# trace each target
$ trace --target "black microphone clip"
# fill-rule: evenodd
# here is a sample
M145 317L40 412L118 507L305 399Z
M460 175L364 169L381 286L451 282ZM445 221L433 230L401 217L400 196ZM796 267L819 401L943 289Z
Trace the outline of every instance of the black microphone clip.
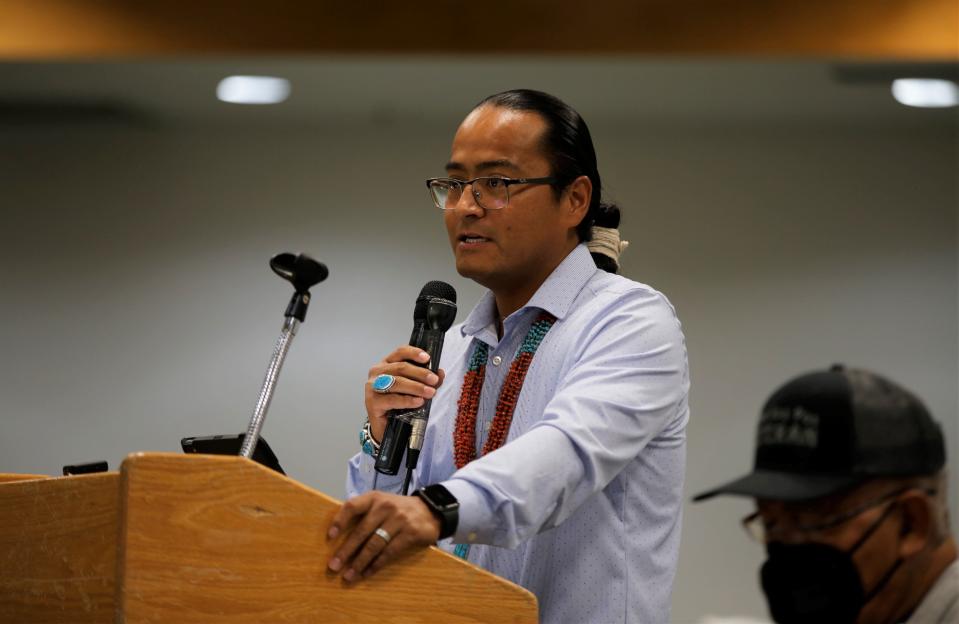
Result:
M295 291L284 314L286 318L295 318L301 322L305 322L305 317L310 301L309 289L327 278L329 274L328 267L305 254L280 253L270 259L270 267L278 275L291 282Z

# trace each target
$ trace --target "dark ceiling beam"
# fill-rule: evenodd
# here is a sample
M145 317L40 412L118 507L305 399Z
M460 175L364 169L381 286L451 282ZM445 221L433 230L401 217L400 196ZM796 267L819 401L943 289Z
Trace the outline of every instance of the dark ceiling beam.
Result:
M442 53L483 54L541 53L554 54L701 55L849 58L854 59L959 60L959 3L955 0L568 0L488 0L472 3L432 0L269 0L0 0L0 59L126 58L195 55Z

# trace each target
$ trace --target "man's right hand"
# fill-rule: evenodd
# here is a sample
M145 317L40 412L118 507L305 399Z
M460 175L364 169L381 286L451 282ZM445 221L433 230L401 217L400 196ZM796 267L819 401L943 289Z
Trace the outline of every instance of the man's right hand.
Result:
M387 412L394 409L410 410L420 407L429 399L433 397L443 381L445 374L441 368L436 375L427 368L410 363L415 362L425 364L429 363L429 354L416 347L406 345L398 348L370 369L365 387L365 403L373 438L377 441L381 441L387 424ZM372 383L375 378L383 373L395 376L395 381L388 393L379 393L373 390Z

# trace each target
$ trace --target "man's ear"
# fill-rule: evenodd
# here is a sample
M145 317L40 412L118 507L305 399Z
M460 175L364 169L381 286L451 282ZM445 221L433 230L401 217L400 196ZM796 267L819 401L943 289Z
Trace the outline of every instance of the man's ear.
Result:
M899 554L903 559L907 559L924 550L934 537L932 501L923 493L916 491L905 492L898 502L902 511L902 522L900 531Z
M562 219L569 222L571 227L575 227L581 222L588 212L591 200L593 190L591 181L587 176L583 175L578 177L570 183L564 191L563 212Z

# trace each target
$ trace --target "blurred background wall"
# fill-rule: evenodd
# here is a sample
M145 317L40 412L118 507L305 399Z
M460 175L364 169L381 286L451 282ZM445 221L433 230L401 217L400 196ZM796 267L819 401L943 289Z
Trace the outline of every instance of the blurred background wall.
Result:
M907 46L870 58L761 56L710 56L702 49L633 50L625 43L601 56L575 52L459 55L448 50L340 55L321 48L300 53L240 54L227 44L215 54L179 59L160 43L161 58L129 59L143 43L91 51L76 43L74 58L19 44L0 25L0 44L8 43L0 79L0 471L56 474L63 464L106 458L114 468L130 450L177 450L180 437L245 430L282 318L290 287L270 273L266 260L277 251L308 251L331 267L288 357L264 432L292 477L341 497L344 469L363 419L362 388L368 367L408 336L413 299L425 280L441 278L457 287L462 319L482 290L455 274L440 214L428 201L422 179L442 172L455 126L474 103L489 93L520 86L548 90L575 106L591 125L608 197L624 206L623 236L631 241L621 273L664 291L678 309L688 341L692 380L687 494L749 470L759 406L774 387L795 374L839 362L872 368L917 391L946 429L951 458L959 451L958 109L909 109L892 101L888 81L909 71L936 75L957 70L941 53ZM672 620L691 623L709 614L766 616L756 577L763 552L740 532L738 520L753 508L746 499L687 506ZM215 101L216 82L230 74L277 75L292 81L290 100L273 107L243 107ZM955 477L951 505L959 513Z

